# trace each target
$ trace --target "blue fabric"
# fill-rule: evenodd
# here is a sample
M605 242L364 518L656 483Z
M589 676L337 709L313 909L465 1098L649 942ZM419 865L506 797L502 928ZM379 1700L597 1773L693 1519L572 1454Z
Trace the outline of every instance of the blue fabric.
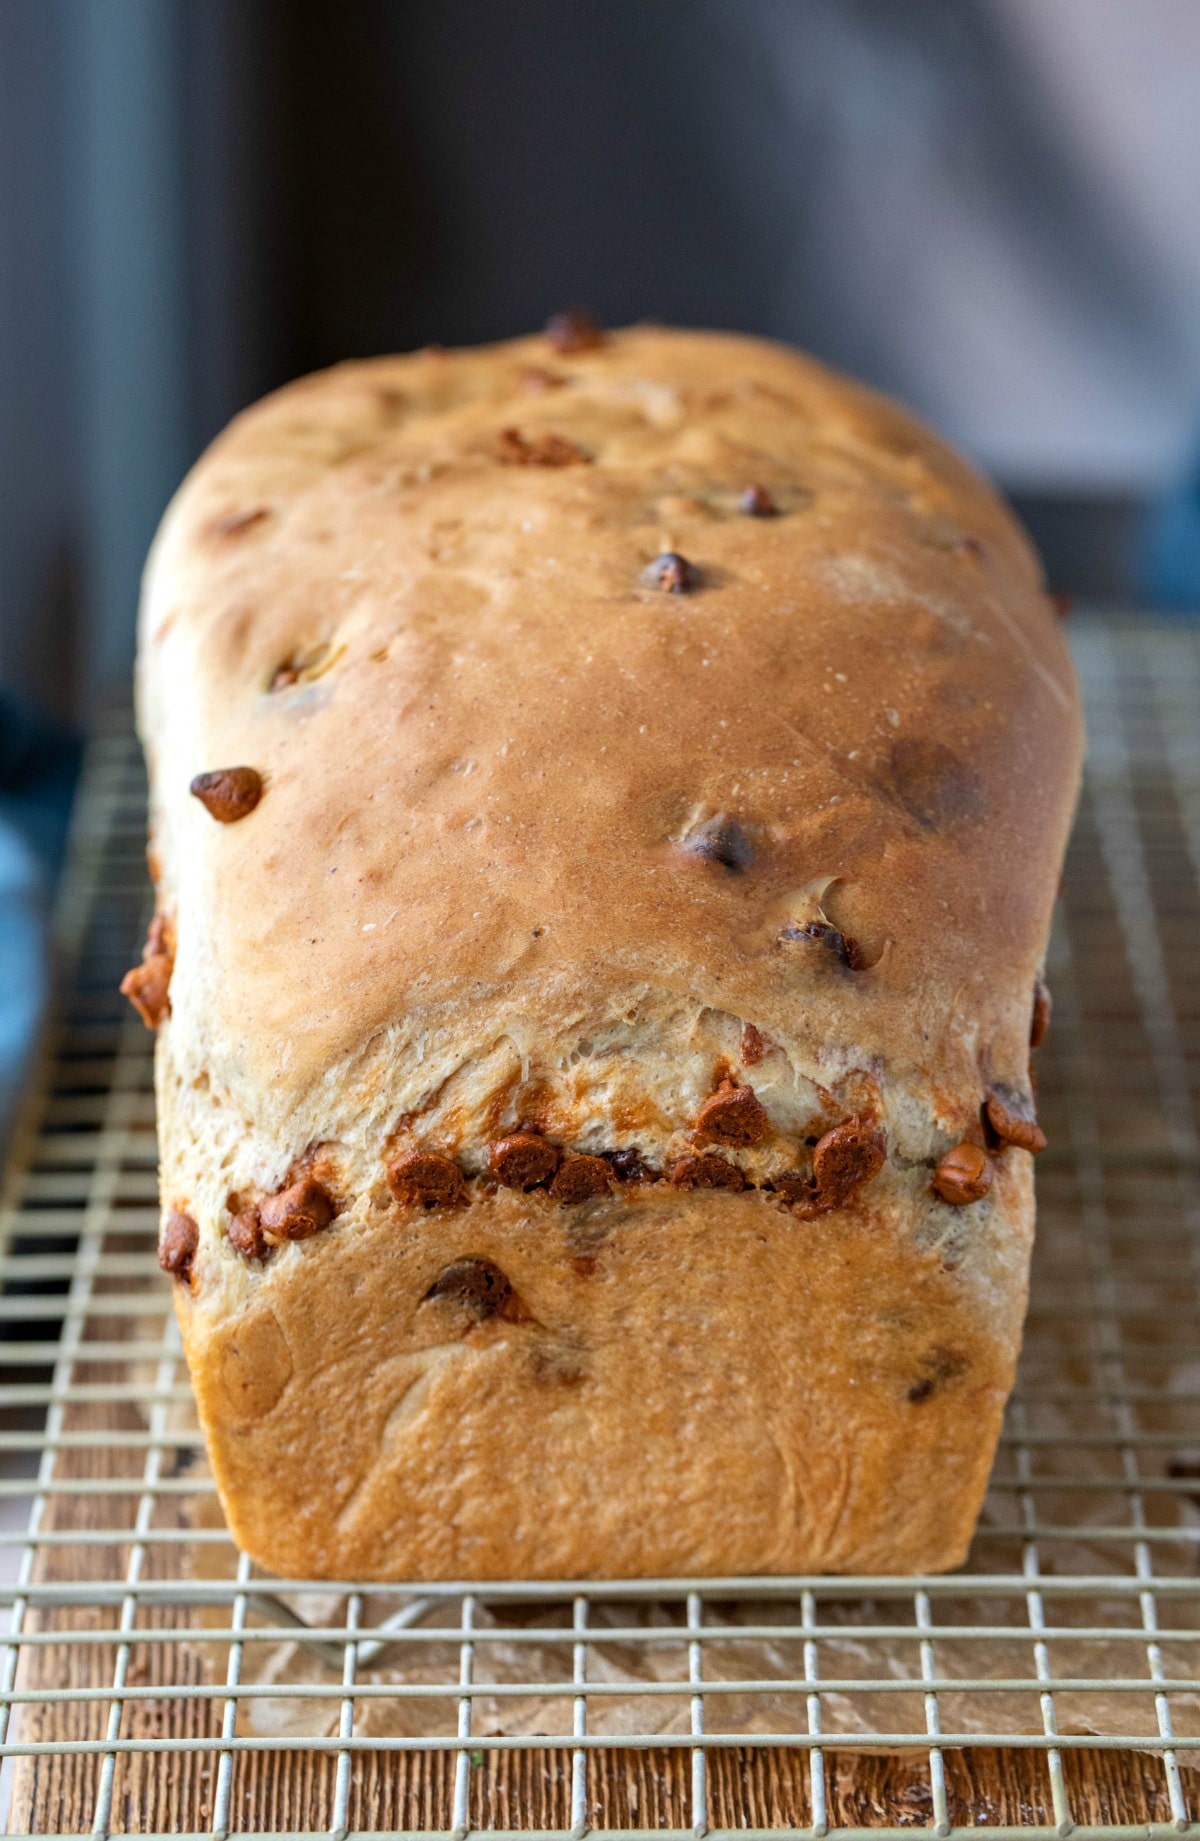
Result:
M48 972L46 938L47 891L44 870L16 826L0 819L0 1144L6 1139L47 994Z
M49 969L47 930L51 895L61 861L79 756L78 744L71 735L21 706L9 695L0 691L0 1143L6 1138L47 997Z
M1200 614L1200 454L1188 475L1150 510L1143 538L1140 571L1149 601L1157 606Z

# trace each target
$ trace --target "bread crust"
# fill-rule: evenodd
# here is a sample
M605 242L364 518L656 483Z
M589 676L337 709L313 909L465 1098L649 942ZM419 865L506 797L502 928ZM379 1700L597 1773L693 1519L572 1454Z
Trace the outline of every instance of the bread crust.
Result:
M961 1140L982 1146L988 1093L1030 1120L1029 1025L1082 752L1071 664L1028 543L988 486L899 408L779 346L733 336L635 328L567 353L543 339L349 365L293 385L241 416L200 461L168 511L146 570L139 659L139 718L151 768L152 858L173 960L157 1055L163 1204L197 1221L200 1245L176 1297L208 1444L231 1528L254 1558L289 1572L368 1578L939 1568L962 1558L981 1496L1019 1341L1032 1225L1031 1156L1017 1143L986 1144L995 1178L979 1200L955 1207L932 1190L937 1163ZM492 1167L495 1144L525 1130L554 1146L558 1188L505 1188ZM267 1200L300 1183L330 1200L310 1238L272 1244ZM195 778L237 768L260 776L258 802L221 823L188 789ZM741 1192L668 1180L713 1155L735 1170ZM830 1130L851 1153L836 1194L813 1177ZM399 1177L445 1169L446 1207ZM461 1261L486 1274L453 1303Z

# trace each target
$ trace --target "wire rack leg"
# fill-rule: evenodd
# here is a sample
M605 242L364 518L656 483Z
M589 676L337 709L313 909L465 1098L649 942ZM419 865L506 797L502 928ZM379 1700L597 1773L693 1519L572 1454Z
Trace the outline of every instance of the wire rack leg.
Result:
M698 1838L703 1837L708 1830L706 1756L702 1747L698 1746L692 1751L691 1798L692 1833ZM703 1677L702 1638L695 1636L688 1647L689 1682L698 1687ZM704 1701L702 1692L694 1692L690 1705L692 1734L698 1738L704 1734ZM703 1623L703 1609L700 1594L690 1593L687 1600L687 1618L689 1630L699 1632Z
M584 1837L588 1828L587 1775L587 1754L585 1748L577 1747L573 1753L570 1820L572 1838ZM573 1603L573 1625L580 1638L573 1646L573 1682L582 1689L586 1685L588 1601L585 1596L577 1596ZM584 1738L587 1728L587 1704L586 1691L576 1695L573 1704L573 1737Z
M250 1560L244 1553L239 1559L237 1578L238 1590L234 1599L231 1617L232 1639L228 1661L226 1685L231 1691L239 1687L243 1657L243 1646L240 1637L245 1628L248 1600L245 1588L250 1578ZM224 1837L229 1831L234 1754L228 1749L219 1752L212 1827L213 1836ZM238 1702L232 1691L225 1702L222 1718L222 1740L229 1741L235 1736Z
M469 1798L471 1759L469 1745L457 1751L452 1814L452 1841L463 1841L469 1830ZM473 1628L476 1599L469 1593L463 1600L461 1622L464 1638L460 1646L459 1686L467 1691L472 1685L474 1645L469 1636ZM469 1692L463 1694L459 1701L458 1718L458 1738L469 1742L472 1722L472 1702Z
M811 1831L818 1841L828 1833L828 1822L824 1749L815 1745L810 1752ZM819 1679L818 1646L815 1637L806 1635L804 1646L805 1679L811 1690L805 1698L809 1734L814 1737L820 1735L822 1728L820 1695L817 1686ZM811 1591L806 1591L802 1598L802 1626L809 1633L815 1628L815 1599Z
M357 1651L353 1636L361 1624L362 1596L356 1593L351 1595L347 1608L347 1636L343 1666L343 1685L348 1691L340 1707L339 1738L349 1740L353 1735L355 1701L352 1691L356 1683ZM348 1831L348 1815L352 1754L348 1749L339 1752L337 1760L333 1816L331 1827L331 1841L343 1841Z
M942 1838L950 1833L943 1754L940 1747L930 1747L929 1758L934 1833ZM937 1692L928 1686L924 1698L927 1730L931 1737L941 1737L940 1713ZM934 1647L931 1636L921 1638L920 1657L923 1681L931 1684L936 1678ZM918 1627L923 1631L933 1631L929 1596L925 1591L914 1594Z

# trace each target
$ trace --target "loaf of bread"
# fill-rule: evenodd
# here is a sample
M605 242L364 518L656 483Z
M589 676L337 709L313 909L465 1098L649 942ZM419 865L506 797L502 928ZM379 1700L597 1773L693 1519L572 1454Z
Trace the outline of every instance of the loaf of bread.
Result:
M1033 1227L1031 1046L1047 1023L1040 971L1080 764L1081 725L1070 661L1032 550L991 489L903 411L792 351L743 337L639 327L607 335L568 317L533 339L345 365L288 387L240 417L200 461L168 511L147 565L140 640L139 721L149 760L156 920L126 990L157 1030L162 1236L208 1450L232 1534L257 1562L286 1574L363 1580L924 1571L961 1562L976 1519L1018 1353Z

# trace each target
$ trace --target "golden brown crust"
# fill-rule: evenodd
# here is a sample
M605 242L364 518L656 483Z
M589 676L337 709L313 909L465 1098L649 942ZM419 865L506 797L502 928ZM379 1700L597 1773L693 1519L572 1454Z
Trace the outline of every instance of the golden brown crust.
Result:
M168 516L149 571L140 680L169 893L189 918L180 969L209 1025L200 1053L234 1041L247 1092L275 1091L282 1109L399 1015L423 1009L433 1026L464 991L497 988L559 1030L602 965L609 985L683 988L703 966L706 1001L795 1039L847 1041L960 1086L982 1033L1000 1079L1023 1081L1028 1020L1008 1017L1011 987L1033 988L1080 756L1078 712L1067 654L1025 542L990 490L901 411L791 352L746 339L642 329L573 356L569 381L536 404L547 429L591 446L595 464L559 470L500 466L488 447L542 341L347 366L294 385L237 420L192 475ZM848 932L886 948L871 970L825 981L814 1028L809 984L777 940L814 878L833 879ZM185 800L192 773L250 756L272 793L244 822L221 831ZM733 874L670 847L689 822L724 812L753 834L754 862ZM680 598L640 586L640 572L673 533L707 570L704 589ZM735 508L748 453L786 509L774 519L746 519ZM271 694L279 665L323 647L311 674ZM216 524L254 508L269 514L232 538Z
M431 1357L376 1428L370 1501L348 1535L310 1511L289 1523L326 1568L585 1570L606 1564L574 1500L549 1519L519 1505L544 1460L575 1464L563 1414L579 1414L612 1503L595 1514L621 1565L797 1563L943 1564L965 1537L996 1417L949 1404L968 1373L998 1402L1012 1361L1031 1215L1026 1149L1003 1149L986 1199L952 1207L931 1188L940 1158L981 1129L981 1106L1000 1095L1011 1145L1033 1145L1029 1018L1078 771L1081 729L1069 660L1028 544L988 487L901 410L792 352L749 339L643 328L605 335L566 321L548 338L350 365L294 385L239 418L196 468L166 517L147 572L138 678L161 909L177 922L169 1008L157 1053L165 1201L200 1222L187 1340L228 1513L261 1558L290 1491L312 1361L301 1300L325 1337L330 1425L391 1374L469 1317L470 1362ZM830 1363L819 1420L774 1416L755 1391L733 1412L722 1376L733 1344L780 1338L806 1285L829 1317L811 1335ZM871 1477L828 1542L806 1508L794 1537L752 1535L779 1518L732 1450L762 1450L767 1425L784 1442L762 1473L789 1480L836 1449L848 1475ZM851 1273L881 1313L935 1332L903 1395L866 1389L876 1421L837 1375L854 1327ZM611 1524L649 1505L643 1475L677 1444L748 1492L727 1538L681 1511L616 1539ZM935 1452L958 1493L939 1532L918 1511L890 1536L879 1453L904 1448L910 1408L920 1411L912 1489ZM426 1264L489 1259L509 1277L522 1318L429 1294ZM492 1474L476 1435L512 1445L490 1407L459 1396L467 1374L521 1423L530 1442L491 1512L463 1480ZM228 761L250 763L267 792L235 824L213 824L188 785ZM663 1335L654 1411L634 1397L652 1308L695 1341ZM389 1308L370 1271L395 1276L395 1317L355 1342L357 1284ZM619 1220L624 1303L588 1278L607 1260L589 1236ZM674 1361L682 1414L705 1402L709 1457L688 1445L667 1386ZM331 1198L323 1220L285 1196L307 1181ZM471 1537L433 1531L449 1489ZM403 1178L435 1158L446 1191ZM547 1405L546 1375L571 1378Z

